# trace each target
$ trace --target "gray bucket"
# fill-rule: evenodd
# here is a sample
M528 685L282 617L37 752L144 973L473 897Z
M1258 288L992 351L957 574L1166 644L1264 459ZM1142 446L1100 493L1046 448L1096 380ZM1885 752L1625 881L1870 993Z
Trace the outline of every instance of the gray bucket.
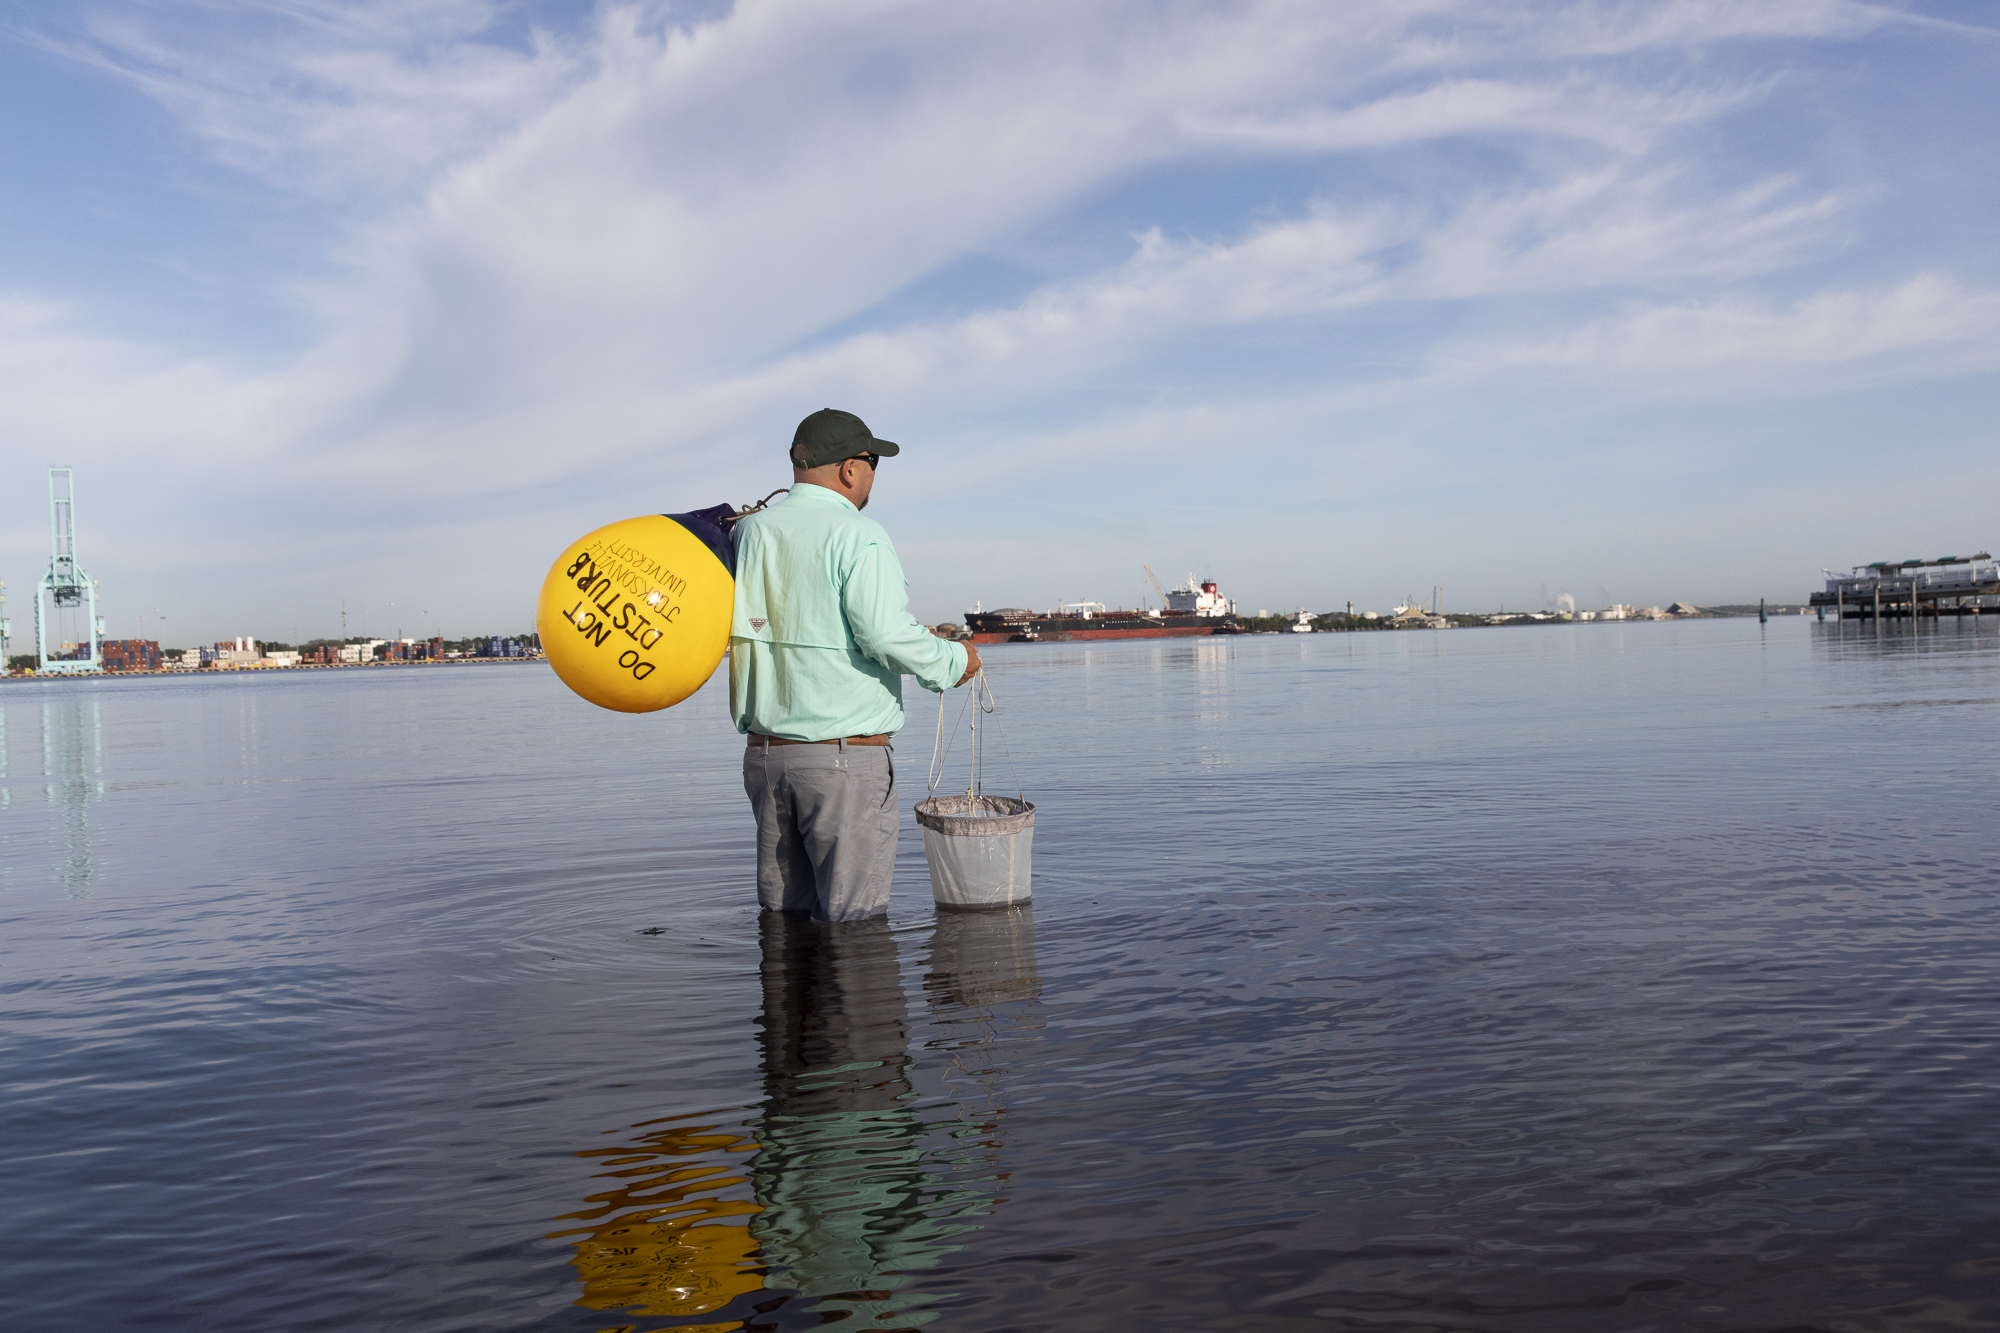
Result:
M1022 799L969 794L931 797L918 802L915 809L924 844L936 904L957 909L1002 908L1029 902L1034 806Z

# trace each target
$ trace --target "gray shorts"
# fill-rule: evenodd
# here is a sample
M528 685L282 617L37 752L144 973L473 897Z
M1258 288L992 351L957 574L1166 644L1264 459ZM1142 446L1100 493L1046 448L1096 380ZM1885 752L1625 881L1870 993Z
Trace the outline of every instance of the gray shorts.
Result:
M758 827L758 899L764 910L808 912L819 921L856 920L887 911L900 821L896 797L892 753L889 747L836 744L763 745L752 741L744 757L744 783Z

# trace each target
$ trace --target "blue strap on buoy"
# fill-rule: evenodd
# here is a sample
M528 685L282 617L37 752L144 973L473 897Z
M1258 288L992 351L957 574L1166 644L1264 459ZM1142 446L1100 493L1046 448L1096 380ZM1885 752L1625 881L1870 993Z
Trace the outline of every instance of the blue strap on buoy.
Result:
M731 521L739 514L735 507L725 504L701 510L664 515L685 528L711 550L734 578L735 557Z

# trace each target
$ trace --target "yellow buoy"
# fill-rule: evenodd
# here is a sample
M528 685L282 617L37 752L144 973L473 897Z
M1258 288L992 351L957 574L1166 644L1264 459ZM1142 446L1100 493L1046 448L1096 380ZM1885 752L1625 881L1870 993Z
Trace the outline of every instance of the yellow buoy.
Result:
M536 619L543 651L563 682L584 699L607 709L641 714L669 707L692 695L712 676L727 646L734 601L733 550L723 519L735 517L730 505L681 515L646 515L607 525L574 542L557 558L541 588Z

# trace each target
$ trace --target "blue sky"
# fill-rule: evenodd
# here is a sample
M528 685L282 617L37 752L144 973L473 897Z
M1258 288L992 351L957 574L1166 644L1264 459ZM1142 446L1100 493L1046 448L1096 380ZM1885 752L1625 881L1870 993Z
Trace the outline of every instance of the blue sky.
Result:
M1567 589L1583 605L1800 598L1825 565L1992 548L2000 333L1993 128L2000 84L2000 18L1991 4L1826 2L1593 4L930 2L634 4L229 0L0 4L0 562L20 639L46 550L46 467L76 467L81 542L113 632L190 643L246 633L284 639L353 631L523 629L548 560L577 534L618 517L752 499L787 481L781 452L799 416L842 405L903 446L870 507L899 541L920 617L953 618L969 605L1138 600L1143 572L1212 574L1247 608L1381 607L1441 584L1450 609L1539 606Z

